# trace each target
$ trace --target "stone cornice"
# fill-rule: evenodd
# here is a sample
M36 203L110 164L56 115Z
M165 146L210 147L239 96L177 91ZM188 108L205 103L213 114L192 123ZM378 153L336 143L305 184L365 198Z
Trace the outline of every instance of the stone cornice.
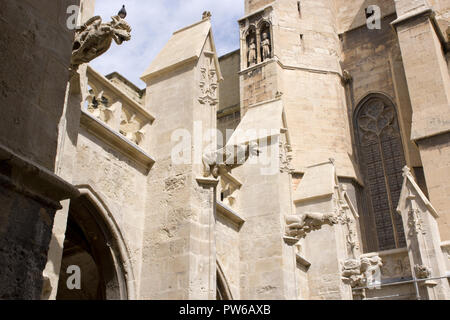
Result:
M398 26L404 23L411 21L412 19L422 17L429 18L438 37L446 53L450 51L450 44L446 41L446 37L443 32L439 26L438 22L436 20L436 14L431 8L423 7L416 10L411 11L406 14L402 15L392 22L391 25L396 32Z
M218 186L219 180L217 179L201 177L197 178L196 179L197 183L201 186L206 187L212 187L214 188Z
M402 15L392 22L391 25L396 26L407 21L416 17L423 16L429 17L432 16L433 12L431 8L429 8L423 7L418 10L414 10L403 15Z
M127 139L121 134L116 132L107 125L94 117L84 110L82 110L80 122L83 127L89 132L107 144L114 149L120 152L129 158L142 166L149 171L155 162L153 158L138 146Z
M244 16L237 21L239 22L244 21L244 20L249 18L259 13L263 13L264 12L268 9L273 9L273 7L275 3L275 1L272 1L274 2L268 4L265 6L250 13Z
M217 200L217 211L215 211L223 216L223 217L237 225L239 228L245 223L245 219L244 219L237 213L232 209L221 202Z
M79 191L69 183L49 170L23 157L16 154L7 147L0 145L0 184L12 189L16 192L21 193L27 196L56 209L61 209L60 201L67 199L77 198L79 195Z

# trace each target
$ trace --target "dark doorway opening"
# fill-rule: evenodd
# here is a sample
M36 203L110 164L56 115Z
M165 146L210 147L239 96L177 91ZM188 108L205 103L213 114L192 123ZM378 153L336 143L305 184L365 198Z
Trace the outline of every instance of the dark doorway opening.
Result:
M70 207L59 280L58 287L57 300L118 300L122 298L126 295L123 276L114 253L111 234L107 226L101 217L97 209L87 197L83 196L71 203ZM73 269L74 267L80 270L80 288L73 288L74 280L74 274Z

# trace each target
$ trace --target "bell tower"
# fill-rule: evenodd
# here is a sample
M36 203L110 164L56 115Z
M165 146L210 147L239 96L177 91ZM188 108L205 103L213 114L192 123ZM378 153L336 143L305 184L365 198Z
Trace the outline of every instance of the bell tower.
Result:
M247 129L262 130L278 127L279 131L280 146L289 154L285 157L281 151L279 158L289 163L288 170L281 168L276 174L269 176L258 175L258 171L246 165L232 173L247 177L240 194L240 209L247 220L241 231L241 241L248 242L259 236L255 230L264 225L264 237L258 239L261 250L244 256L241 260L242 284L241 297L252 299L264 297L277 298L315 298L321 296L320 288L327 288L329 299L344 299L352 294L344 288L339 275L339 263L346 255L342 232L338 227L324 228L309 239L321 239L320 246L330 249L319 255L306 252L315 246L307 241L284 237L281 244L277 241L288 225L287 215L297 216L309 212L337 211L337 207L334 203L343 178L357 179L352 160L352 145L341 65L341 45L337 29L337 16L334 0L283 0L271 1L245 0L245 15L239 20L241 49L240 82L240 102L242 119L236 131ZM312 187L332 182L325 192L311 193ZM253 202L254 190L248 186L256 186L259 195L257 204ZM303 290L308 281L319 284L309 290ZM280 128L271 123L280 117ZM265 282L268 277L274 277L269 287ZM304 255L311 259L310 263L301 259ZM260 258L265 258L266 264L261 267ZM328 197L327 204L317 201ZM269 154L268 149L262 149L262 155ZM295 197L299 191L308 195ZM351 182L346 190L352 193ZM299 261L303 261L303 267L298 268ZM292 184L298 186L292 191ZM249 275L246 270L253 270Z
M292 141L293 157L293 165L296 172L302 175L309 166L327 161L331 158L335 159L338 176L357 180L357 176L352 161L352 147L349 123L346 107L345 90L343 83L343 73L340 65L341 55L341 44L338 36L335 1L331 0L304 0L300 1L288 0L267 1L263 0L245 0L245 16L239 20L241 48L241 69L240 73L241 111L242 116L254 105L266 103L278 98L282 100Z

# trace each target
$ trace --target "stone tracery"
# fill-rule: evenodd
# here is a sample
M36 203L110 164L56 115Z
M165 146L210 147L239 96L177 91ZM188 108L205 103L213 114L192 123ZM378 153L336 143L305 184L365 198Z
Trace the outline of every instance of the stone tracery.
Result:
M218 85L217 82L217 73L214 67L213 55L209 54L205 54L205 65L200 69L201 75L200 87L201 95L198 101L203 104L209 103L211 105L215 105L218 103L217 94Z
M363 216L368 221L374 219L378 237L379 249L384 250L403 247L405 240L401 219L395 213L395 206L397 205L401 187L401 170L405 163L405 159L395 107L388 99L380 94L374 94L366 97L360 104L355 115L355 129L358 141L360 158L360 166L364 174L368 197L371 201L371 218Z

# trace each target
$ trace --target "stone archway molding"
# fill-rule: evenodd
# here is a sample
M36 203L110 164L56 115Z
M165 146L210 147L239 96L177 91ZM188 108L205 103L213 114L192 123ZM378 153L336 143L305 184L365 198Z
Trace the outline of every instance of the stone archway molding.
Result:
M110 248L113 259L114 259L115 267L119 281L120 289L120 298L123 300L135 300L137 299L134 273L131 264L131 256L121 231L116 221L105 200L97 193L94 190L90 185L77 185L76 187L79 191L81 196L86 197L97 210L98 213L108 229L111 237L112 243L110 243Z
M222 284L222 293L225 299L228 300L234 300L233 297L227 278L223 270L222 265L218 257L216 261L217 269L217 278L218 276L217 282Z

